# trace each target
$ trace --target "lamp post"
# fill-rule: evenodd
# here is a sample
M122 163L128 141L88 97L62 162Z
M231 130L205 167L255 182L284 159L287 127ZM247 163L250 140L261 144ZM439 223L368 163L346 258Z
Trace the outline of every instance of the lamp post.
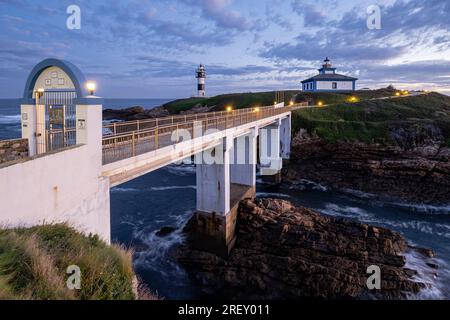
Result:
M90 81L86 83L86 87L89 92L89 93L92 97L95 93L96 87L96 83L92 81Z

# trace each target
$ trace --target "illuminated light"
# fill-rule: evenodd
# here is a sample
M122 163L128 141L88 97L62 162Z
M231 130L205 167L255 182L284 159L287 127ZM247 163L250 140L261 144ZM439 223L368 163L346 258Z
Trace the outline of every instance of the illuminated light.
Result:
M230 106L229 105L226 109L227 112L229 112L233 111L233 108Z
M86 83L86 87L90 94L90 95L94 95L96 88L96 83L91 81L90 81Z
M318 104L319 107L322 107L323 106L323 102L321 101L319 101Z
M254 110L255 112L259 112L260 110L260 108L259 107L255 107Z
M349 101L352 102L357 102L358 101L357 97L353 96L351 97L350 97Z
M292 106L294 105L294 102L292 101L290 101L289 105Z
M35 92L36 98L39 99L43 96L45 91L44 88L38 88Z
M400 92L396 92L395 96L396 94L396 96L400 96Z

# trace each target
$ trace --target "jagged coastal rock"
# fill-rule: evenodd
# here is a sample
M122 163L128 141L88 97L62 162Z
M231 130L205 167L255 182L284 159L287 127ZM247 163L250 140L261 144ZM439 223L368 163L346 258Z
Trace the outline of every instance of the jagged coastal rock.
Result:
M310 180L339 189L352 189L419 203L446 204L450 203L450 148L443 147L438 135L431 126L426 132L412 132L406 128L392 128L391 133L397 141L396 145L369 144L358 142L339 141L334 143L328 143L316 136L308 134L305 130L301 130L295 137L292 144L291 162L283 172L286 181L295 182L304 179Z
M160 107L149 109L144 109L143 107L137 106L136 107L132 107L124 109L105 109L103 112L103 120L112 120L125 121L140 120L161 117L170 116L169 111L162 107Z
M105 109L103 112L103 120L108 120L127 121L140 120L170 116L170 112L163 106L147 109L140 106L137 106L124 109ZM180 111L180 115L188 114L205 113L211 111L215 106L210 107L199 104L188 110Z
M240 204L237 228L237 242L228 259L223 259L213 254L193 249L190 245L188 234L186 243L173 252L180 263L186 267L194 279L200 283L207 293L220 297L231 299L273 299L326 298L338 299L349 298L376 298L401 299L418 292L428 285L412 279L417 272L405 267L406 260L405 253L415 248L409 247L404 237L397 232L352 221L325 216L304 208L297 208L287 201L270 199L245 199ZM368 277L367 268L372 265L381 267L381 290L368 290L366 283ZM429 259L433 254L430 250L420 249L423 259Z

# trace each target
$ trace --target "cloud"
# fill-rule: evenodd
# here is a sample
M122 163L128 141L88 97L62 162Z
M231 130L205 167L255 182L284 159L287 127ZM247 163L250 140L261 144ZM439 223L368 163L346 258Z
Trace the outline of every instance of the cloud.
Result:
M305 26L323 26L326 21L326 17L323 11L312 5L307 3L303 0L294 0L292 3L292 7L294 11L299 15L303 17Z
M231 0L183 0L184 3L191 6L196 6L200 8L201 12L203 18L211 20L215 22L217 26L223 28L228 29L232 29L240 31L245 31L250 29L251 25L247 19L243 16L238 11L229 9L228 7L231 3Z

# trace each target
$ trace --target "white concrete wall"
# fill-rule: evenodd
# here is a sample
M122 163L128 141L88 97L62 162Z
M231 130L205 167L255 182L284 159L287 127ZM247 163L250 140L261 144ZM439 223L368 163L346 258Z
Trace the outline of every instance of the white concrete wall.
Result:
M232 148L233 141L232 137L225 137L223 144L214 148L216 157L219 160L218 163L208 164L197 164L196 169L196 205L197 211L208 213L215 213L225 215L230 211L230 152ZM211 152L206 150L203 152Z
M32 226L47 223L61 223L65 222L83 232L97 234L106 241L110 243L109 179L101 176L102 166L102 105L76 105L77 129L77 146L60 150L50 154L44 154L24 162L5 167L0 169L0 225L12 227L21 226ZM33 124L36 120L33 111L33 106L25 105L21 110L30 114L30 119L21 121L30 125L23 129L23 137L29 137L33 132ZM78 120L82 120L83 125L79 126Z
M288 159L290 158L291 146L291 116L282 119L281 122L280 130L281 150L281 155L282 159Z
M257 153L257 142L258 130L256 127L250 134L234 139L234 144L230 153L231 159L230 179L232 183L250 186L256 186L256 175Z
M317 90L353 90L353 82L351 81L335 81L337 84L337 89L333 89L332 86L333 81L317 81Z
M0 169L0 225L10 227L39 225L45 223L55 223L66 222L83 232L97 234L106 241L110 242L109 197L109 179L99 178L98 166L92 165L88 146L84 145L51 154Z
M260 171L261 175L274 175L280 172L282 168L282 162L280 146L281 144L280 136L281 118L278 118L275 122L268 126L264 128L260 129L259 137L260 157L260 164L261 166Z

